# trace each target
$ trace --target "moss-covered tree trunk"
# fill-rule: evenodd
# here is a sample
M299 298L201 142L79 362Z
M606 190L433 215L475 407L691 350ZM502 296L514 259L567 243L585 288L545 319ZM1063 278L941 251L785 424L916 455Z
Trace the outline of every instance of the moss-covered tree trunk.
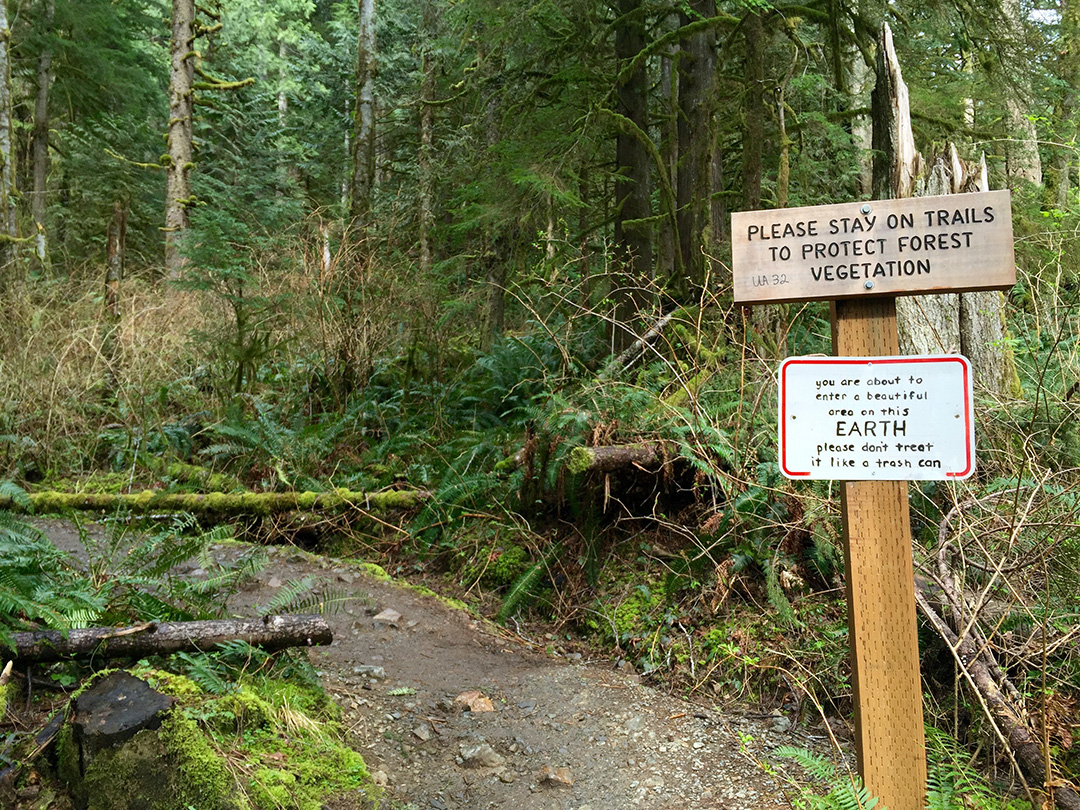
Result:
M376 153L375 120L376 39L375 32L376 13L375 0L359 0L358 52L355 113L352 143L352 171L350 187L350 216L355 226L362 229L368 227L372 193L375 182L375 157Z
M7 0L0 0L0 294L20 280L17 276L16 255L16 198L13 144L13 105L11 75L11 32L8 20Z
M616 7L618 18L615 24L615 55L619 74L616 110L619 122L616 137L616 154L614 246L614 271L610 296L614 306L609 332L611 347L616 354L633 343L644 311L651 296L650 286L654 273L653 263L650 155L646 140L649 136L648 105L649 83L645 60L637 58L646 45L645 15L649 12L643 0L618 0Z
M431 233L434 220L434 176L431 159L432 155L434 130L435 72L433 51L435 34L436 10L432 0L423 0L421 10L422 25L421 34L422 39L420 104L419 117L418 184L417 220L419 247L419 270L422 278L429 278L433 265L431 243Z
M42 271L47 271L49 265L46 222L47 204L47 181L49 165L49 93L52 75L52 64L53 52L50 40L55 13L55 0L44 0L42 11L44 32L46 39L38 55L37 76L37 87L32 137L32 166L33 186L30 198L31 213L37 232L36 254Z
M189 209L192 195L190 175L193 164L193 125L195 52L194 48L195 0L173 0L170 52L169 118L167 134L166 196L165 209L165 262L167 275L171 278L179 278L185 261L182 244L190 226Z
M716 62L716 34L712 26L702 30L698 28L683 41L678 76L678 166L676 194L679 247L682 267L691 289L700 290L706 281L705 258L702 248L706 241L710 223L711 162L713 141L713 99ZM716 16L716 0L692 0L680 16L680 22L684 27L698 20L706 19Z

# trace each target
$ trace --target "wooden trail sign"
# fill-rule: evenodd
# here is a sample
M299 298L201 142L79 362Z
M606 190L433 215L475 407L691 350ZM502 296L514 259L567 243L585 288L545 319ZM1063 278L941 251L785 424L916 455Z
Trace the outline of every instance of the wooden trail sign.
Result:
M831 300L834 362L868 358L885 364L914 359L899 357L895 296L940 292L1005 289L1016 283L1009 192L999 191L732 214L734 299L739 304ZM806 454L806 436L792 440L791 419L779 428L782 446L802 447L811 467L782 460L790 476L840 479L858 762L864 782L889 810L923 810L926 790L926 761L907 483L897 478L962 478L974 467L969 365L957 357L965 372L959 403L941 397L938 412L965 424L958 455L947 460L932 453L936 438L909 442L896 435L889 439L912 446L915 460L942 462L932 472L918 476L868 475L875 458L861 448L825 454L826 437L813 444ZM807 423L816 421L849 439L852 419L861 419L860 434L868 431L861 398L858 414L805 411ZM826 457L839 459L830 475L812 475L815 458L824 466ZM800 416L780 403L779 416ZM855 410L837 399L832 411ZM892 408L894 404L874 404L869 409ZM900 385L877 386L898 393ZM881 456L887 463L905 456Z
M1009 192L1004 190L969 194L911 198L799 208L732 213L732 265L740 270L734 275L734 300L738 303L771 303L936 292L1008 289L1016 280Z

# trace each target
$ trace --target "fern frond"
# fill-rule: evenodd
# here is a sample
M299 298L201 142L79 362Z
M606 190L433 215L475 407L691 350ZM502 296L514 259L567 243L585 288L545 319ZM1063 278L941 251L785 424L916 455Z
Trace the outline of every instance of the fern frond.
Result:
M515 614L523 602L535 595L535 590L547 573L549 560L545 558L526 569L515 581L504 598L497 616L497 622L503 623Z

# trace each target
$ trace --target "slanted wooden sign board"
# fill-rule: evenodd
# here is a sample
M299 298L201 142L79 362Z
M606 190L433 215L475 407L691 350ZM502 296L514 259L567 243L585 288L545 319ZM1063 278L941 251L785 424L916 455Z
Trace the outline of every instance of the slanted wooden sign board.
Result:
M890 296L947 291L953 292L1009 288L1016 282L1009 191L978 193L736 213L732 215L732 242L735 303L776 303L821 299L836 300L861 296Z
M889 810L923 810L926 788L926 767L907 479L948 480L968 476L975 465L970 368L962 358L938 358L963 384L946 383L953 391L933 390L937 407L917 417L964 424L963 430L917 441L904 440L913 420L902 425L905 437L889 436L890 442L911 446L870 451L870 437L861 434L856 451L851 422L859 419L859 433L868 433L867 421L888 421L893 434L897 417L876 412L900 404L884 399L865 406L860 394L857 416L854 398L795 403L794 411L779 405L780 424L781 449L795 452L781 461L790 476L840 480L853 684L857 757L864 782ZM895 296L942 292L1005 289L1016 283L1009 192L1000 191L732 214L734 298L737 303L772 303L823 300L831 301L833 350L835 367L801 381L815 397L818 382L850 380L854 364L869 361L885 365L917 359L899 357ZM899 475L904 458L932 463L918 476ZM893 374L879 375L875 393L901 393ZM809 369L822 358L789 360L780 373ZM947 457L926 446L943 442L954 445ZM804 405L805 421L813 435L795 434ZM838 451L827 450L822 430L833 433ZM829 463L828 474L812 474Z

